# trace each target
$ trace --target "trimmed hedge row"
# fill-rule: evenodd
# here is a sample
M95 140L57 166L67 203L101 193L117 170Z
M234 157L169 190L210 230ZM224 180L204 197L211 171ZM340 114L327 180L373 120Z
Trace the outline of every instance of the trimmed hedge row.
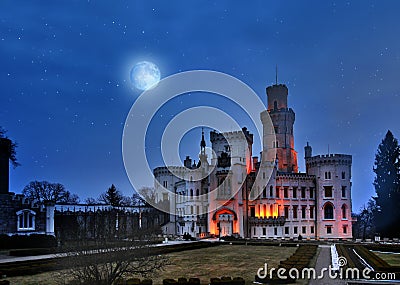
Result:
M153 283L154 282L150 279L145 279L141 280L138 278L133 278L125 280L120 280L115 283L117 285L152 285Z
M9 249L32 248L49 248L57 246L57 242L55 237L50 235L41 234L21 235L16 235L10 236L2 234L0 237L0 249Z
M198 278L188 278L190 279L182 278L178 278L178 280L172 279L164 279L163 281L163 285L181 284L182 285L200 285L200 279Z
M217 278L210 278L210 285L243 285L245 284L245 280L241 277L236 277L232 278L228 276L223 276L225 277Z
M318 245L300 245L293 255L282 262L281 260L277 270L274 271L271 279L269 273L266 278L259 278L257 274L255 277L256 282L272 284L282 284L295 283L296 279L291 278L287 275L287 279L282 279L277 277L277 272L280 268L284 268L288 273L290 269L295 268L300 272L305 268L309 266L317 251Z

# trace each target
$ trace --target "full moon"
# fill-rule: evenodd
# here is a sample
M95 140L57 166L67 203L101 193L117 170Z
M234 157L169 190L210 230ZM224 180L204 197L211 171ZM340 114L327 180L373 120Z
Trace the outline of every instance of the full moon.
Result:
M130 75L130 79L133 84L137 89L142 90L148 90L156 86L160 80L160 71L158 67L154 63L146 61L142 61L137 63L131 70Z

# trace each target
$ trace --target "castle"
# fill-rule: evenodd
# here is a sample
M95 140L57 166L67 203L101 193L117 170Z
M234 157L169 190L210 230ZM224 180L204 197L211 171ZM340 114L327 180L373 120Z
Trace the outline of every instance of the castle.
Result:
M206 144L203 132L200 144L199 163L193 163L189 156L185 158L184 166L157 167L153 170L158 201L168 201L171 210L169 221L163 228L165 234L179 235L188 234L194 237L223 236L235 235L247 238L289 239L294 238L317 239L352 239L351 165L353 156L344 154L312 155L312 149L308 142L305 148L305 157L306 173L298 172L297 153L294 148L293 126L295 121L295 112L287 105L288 89L284 84L275 84L266 88L268 108L259 115L263 126L263 148L260 157L252 156L253 135L244 127L241 131L221 133L210 131L210 141L214 154L209 165L206 153ZM275 156L271 158L269 154L272 149ZM272 121L273 131L268 121Z

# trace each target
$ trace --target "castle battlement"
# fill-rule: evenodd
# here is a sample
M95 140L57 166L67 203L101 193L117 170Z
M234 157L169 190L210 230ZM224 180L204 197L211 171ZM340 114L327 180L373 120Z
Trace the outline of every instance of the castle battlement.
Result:
M306 158L306 164L309 165L327 165L334 164L351 165L352 163L352 155L342 154L329 154L325 155L319 155L311 157Z

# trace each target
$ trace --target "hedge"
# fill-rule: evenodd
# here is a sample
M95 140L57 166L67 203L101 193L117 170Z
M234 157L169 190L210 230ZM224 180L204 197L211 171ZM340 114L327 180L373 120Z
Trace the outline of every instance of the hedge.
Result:
M9 249L32 248L49 248L57 246L57 242L55 237L51 235L40 234L22 235L16 235L10 236L2 234L0 237L0 249Z

